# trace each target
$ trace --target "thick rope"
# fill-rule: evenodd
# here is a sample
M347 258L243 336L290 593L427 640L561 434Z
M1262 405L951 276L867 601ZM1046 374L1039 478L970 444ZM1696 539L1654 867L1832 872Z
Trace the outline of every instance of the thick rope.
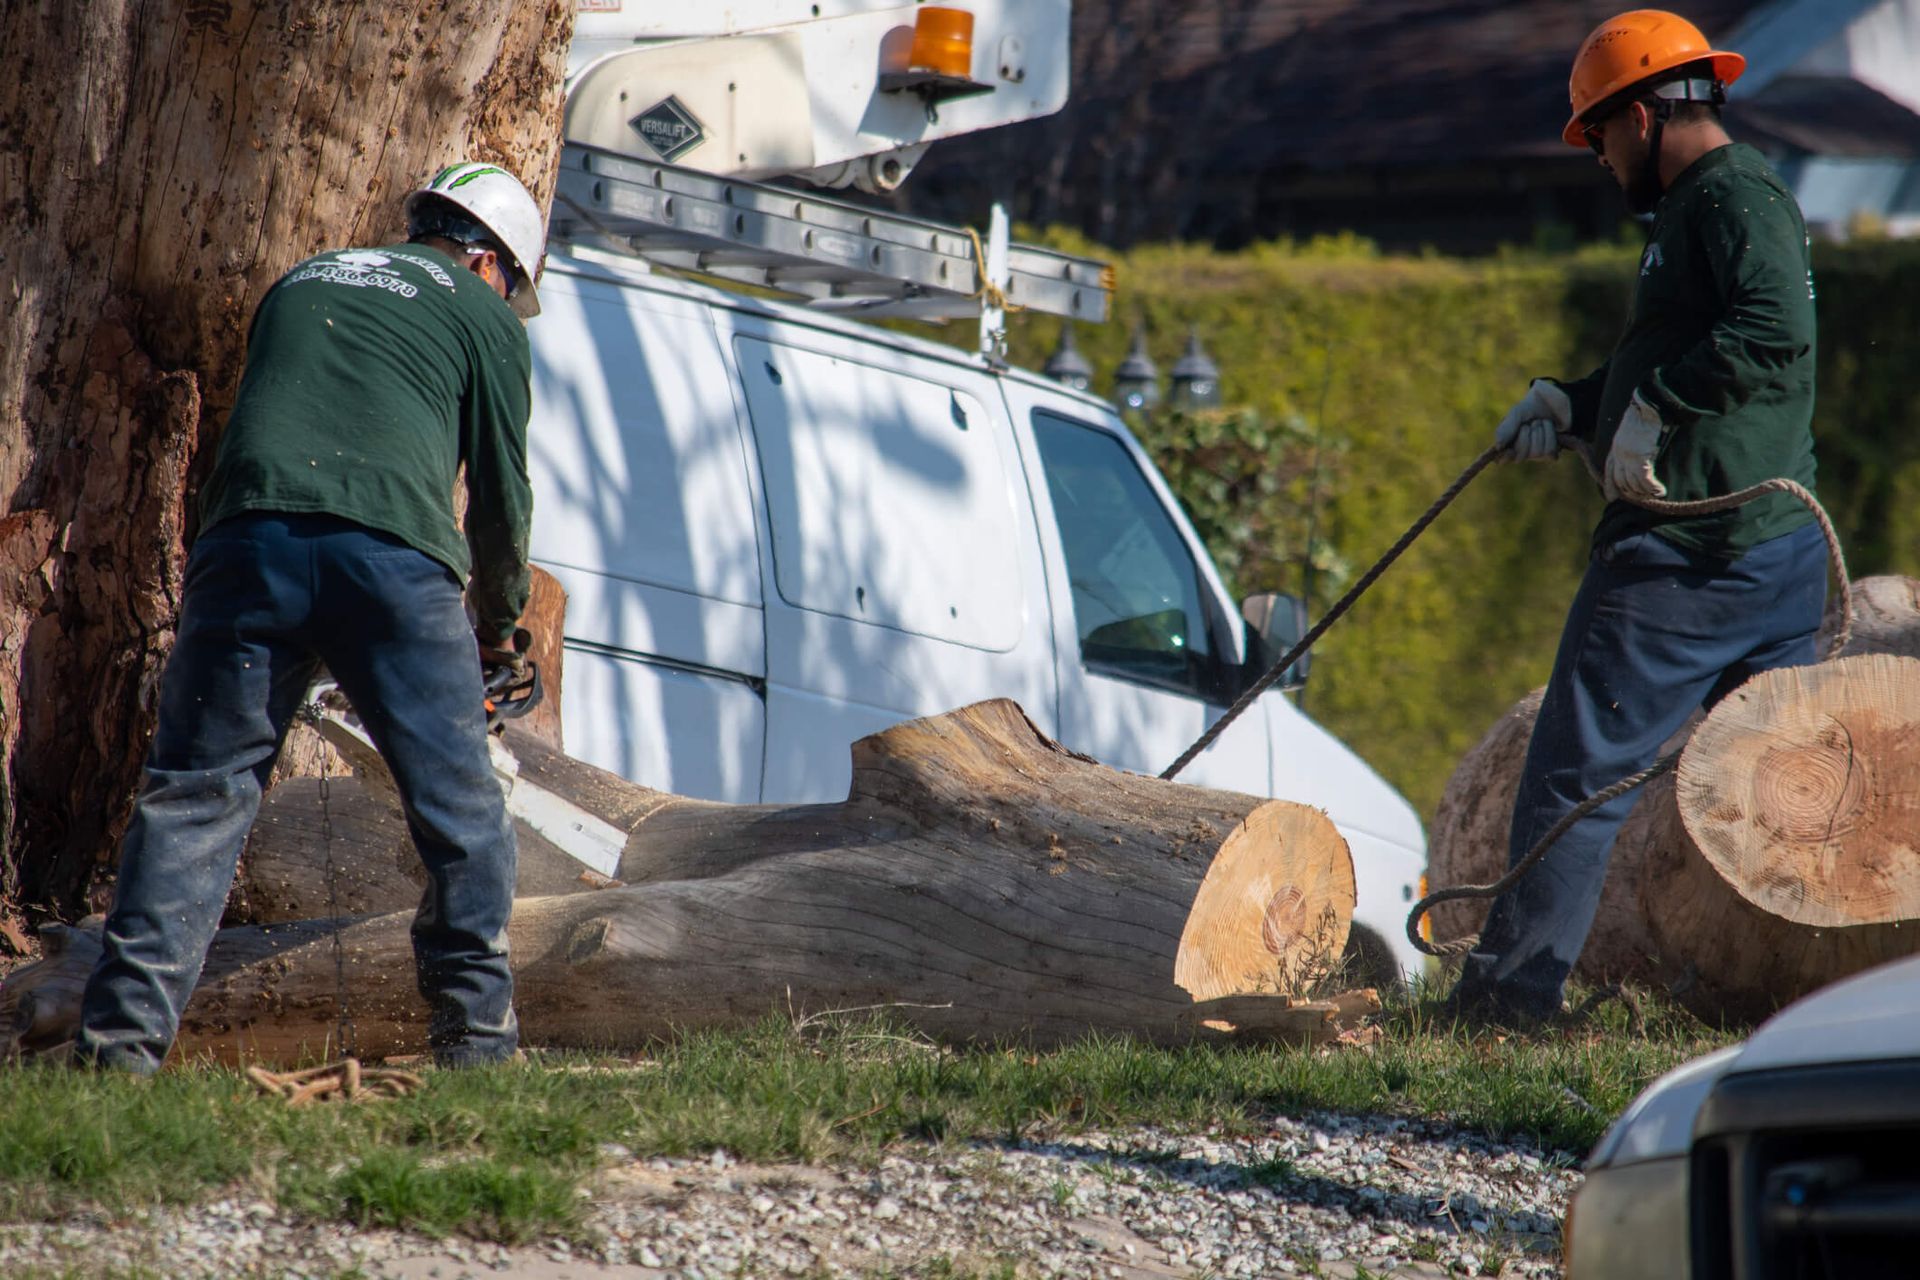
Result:
M1566 814L1532 847L1524 858L1496 881L1487 884L1454 886L1432 892L1414 905L1407 919L1407 934L1412 944L1424 954L1444 958L1465 955L1480 943L1480 935L1476 933L1443 943L1428 942L1419 932L1420 920L1435 906L1445 901L1494 898L1505 892L1524 878L1566 832L1590 813L1675 767L1682 752L1676 749L1647 768L1626 777L1595 793Z

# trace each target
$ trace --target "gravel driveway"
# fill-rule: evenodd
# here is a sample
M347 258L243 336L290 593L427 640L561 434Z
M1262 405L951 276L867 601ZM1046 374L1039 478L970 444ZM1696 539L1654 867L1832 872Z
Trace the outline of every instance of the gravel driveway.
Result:
M1380 1117L1276 1117L1263 1137L1234 1139L1135 1128L1054 1141L893 1148L873 1167L748 1166L719 1153L701 1160L639 1160L611 1145L587 1215L592 1247L555 1243L514 1249L282 1220L269 1205L228 1202L112 1223L90 1218L54 1225L0 1226L0 1276L399 1277L439 1280L506 1274L544 1280L593 1277L996 1276L1011 1262L1022 1277L1558 1276L1558 1225L1579 1179L1569 1154L1491 1142L1434 1124Z

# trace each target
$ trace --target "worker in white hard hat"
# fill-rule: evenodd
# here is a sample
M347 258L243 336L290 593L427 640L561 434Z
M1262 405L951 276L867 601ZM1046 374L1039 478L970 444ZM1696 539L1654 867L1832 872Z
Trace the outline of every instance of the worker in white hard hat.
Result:
M499 166L471 161L446 168L407 200L408 242L326 252L299 263L266 293L252 321L245 374L200 500L200 531L190 551L175 645L163 676L158 724L122 856L102 954L85 990L74 1061L150 1074L162 1065L196 983L281 742L321 662L347 696L391 770L429 883L411 931L434 1061L454 1067L509 1059L518 1047L506 934L515 880L515 839L487 754L482 664L515 662L511 639L528 596L530 351L523 321L539 312L535 281L543 240L542 210L518 180ZM463 535L451 505L458 475L468 494Z

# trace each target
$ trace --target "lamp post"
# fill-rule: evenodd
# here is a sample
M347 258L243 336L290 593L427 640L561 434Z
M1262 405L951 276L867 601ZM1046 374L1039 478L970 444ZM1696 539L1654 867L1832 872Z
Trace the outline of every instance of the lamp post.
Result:
M1219 380L1219 368L1202 346L1196 331L1190 328L1187 349L1172 368L1169 401L1177 409L1203 409L1220 407L1223 398Z
M1077 391L1088 391L1091 385L1094 369L1077 347L1072 324L1066 321L1062 326L1058 344L1043 368L1043 375Z
M1114 398L1122 411L1141 412L1152 409L1160 402L1159 372L1147 351L1144 323L1136 323L1129 352L1115 371Z

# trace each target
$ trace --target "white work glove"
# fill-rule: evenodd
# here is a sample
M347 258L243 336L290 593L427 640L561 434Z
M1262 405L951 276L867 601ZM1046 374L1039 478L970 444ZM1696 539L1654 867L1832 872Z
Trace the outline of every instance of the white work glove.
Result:
M1603 489L1606 499L1636 501L1665 497L1667 490L1655 475L1654 463L1663 432L1663 424L1657 412L1636 391L1623 415L1606 461Z
M1546 379L1536 379L1530 385L1528 392L1505 416L1496 429L1495 446L1507 451L1502 460L1517 461L1551 461L1559 451L1558 435L1572 429L1570 397L1559 387Z

